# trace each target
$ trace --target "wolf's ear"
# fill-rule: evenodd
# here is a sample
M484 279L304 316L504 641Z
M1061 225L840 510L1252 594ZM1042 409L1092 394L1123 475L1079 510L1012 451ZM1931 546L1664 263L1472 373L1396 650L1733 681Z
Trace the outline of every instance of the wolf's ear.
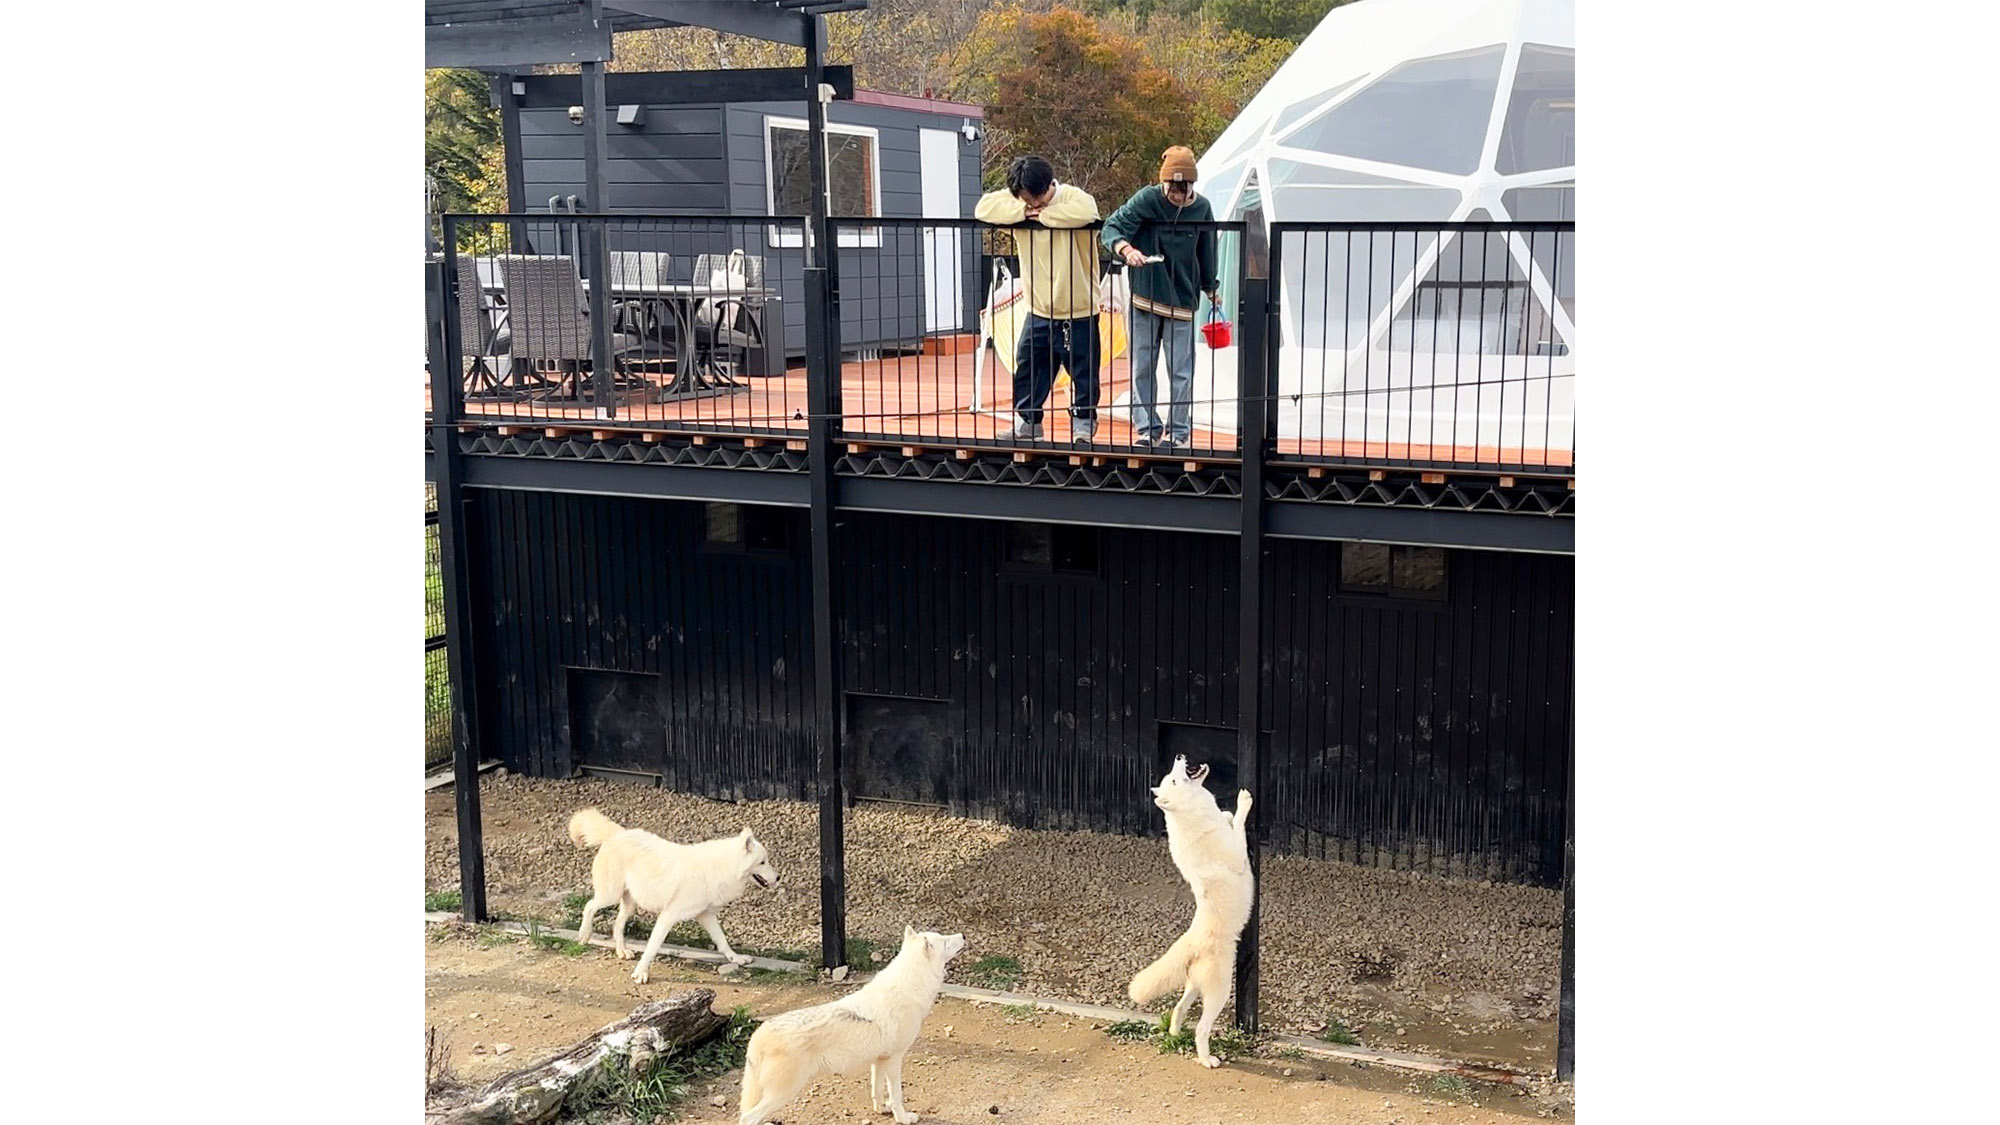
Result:
M751 828L745 827L739 835L739 839L743 842L745 853L750 852L753 848L754 842Z
M906 924L904 935L904 940L906 943L917 935L912 926Z

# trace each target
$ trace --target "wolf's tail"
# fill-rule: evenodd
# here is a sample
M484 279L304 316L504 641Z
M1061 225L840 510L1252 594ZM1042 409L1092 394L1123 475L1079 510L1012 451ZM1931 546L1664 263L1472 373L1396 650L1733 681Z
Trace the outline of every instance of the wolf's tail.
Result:
M587 808L574 814L567 825L570 838L577 847L585 849L596 849L613 835L622 830L620 826L595 808Z
M1128 993L1133 1004L1144 1005L1185 985L1191 962L1199 951L1200 941L1196 928L1191 926L1189 930L1180 936L1162 956L1136 974L1129 986Z

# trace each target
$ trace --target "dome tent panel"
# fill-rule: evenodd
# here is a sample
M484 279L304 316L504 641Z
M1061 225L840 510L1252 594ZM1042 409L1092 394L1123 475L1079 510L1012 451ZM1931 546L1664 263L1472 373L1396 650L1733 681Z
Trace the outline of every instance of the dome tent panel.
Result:
M1506 44L1493 44L1478 49L1402 63L1332 109L1283 139L1286 146L1384 163L1461 174L1477 171L1506 51Z

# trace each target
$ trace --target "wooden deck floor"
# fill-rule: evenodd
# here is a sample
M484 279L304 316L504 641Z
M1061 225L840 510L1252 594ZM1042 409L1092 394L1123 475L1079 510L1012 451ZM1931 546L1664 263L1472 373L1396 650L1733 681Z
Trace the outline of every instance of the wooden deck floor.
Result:
M991 444L1012 421L1010 376L989 363L979 398L984 411L974 411L974 355L891 356L842 365L843 442L899 444L936 448L965 443ZM600 419L593 404L548 400L509 401L472 398L465 403L466 423L603 429L677 429L724 434L804 436L808 426L805 368L797 362L783 376L740 378L741 388L695 397L658 401L657 386L671 375L647 374L648 389L634 388L620 396L613 420ZM1280 436L1276 452L1279 457L1362 459L1387 463L1426 462L1519 466L1528 471L1568 474L1574 461L1568 450L1398 441L1369 435L1344 439L1304 439ZM1175 458L1236 460L1238 453L1235 433L1195 427L1191 446ZM1068 445L1072 437L1068 388L1058 386L1044 415L1045 439L1035 447ZM1127 448L1135 436L1129 422L1102 408L1094 445ZM1098 401L1107 406L1130 387L1129 365L1122 356L1107 365ZM425 409L431 396L426 382Z

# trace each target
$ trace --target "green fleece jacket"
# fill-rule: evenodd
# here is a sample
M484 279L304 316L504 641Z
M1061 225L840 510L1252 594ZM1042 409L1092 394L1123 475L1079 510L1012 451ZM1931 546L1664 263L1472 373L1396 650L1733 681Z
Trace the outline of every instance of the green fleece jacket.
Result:
M1197 192L1186 206L1178 207L1167 201L1163 185L1156 183L1138 190L1103 223L1101 243L1116 255L1121 244L1128 242L1146 255L1164 255L1166 260L1129 270L1134 308L1177 319L1191 320L1200 294L1213 291L1218 285L1216 239L1214 230L1188 228L1185 223L1213 221L1210 200Z

